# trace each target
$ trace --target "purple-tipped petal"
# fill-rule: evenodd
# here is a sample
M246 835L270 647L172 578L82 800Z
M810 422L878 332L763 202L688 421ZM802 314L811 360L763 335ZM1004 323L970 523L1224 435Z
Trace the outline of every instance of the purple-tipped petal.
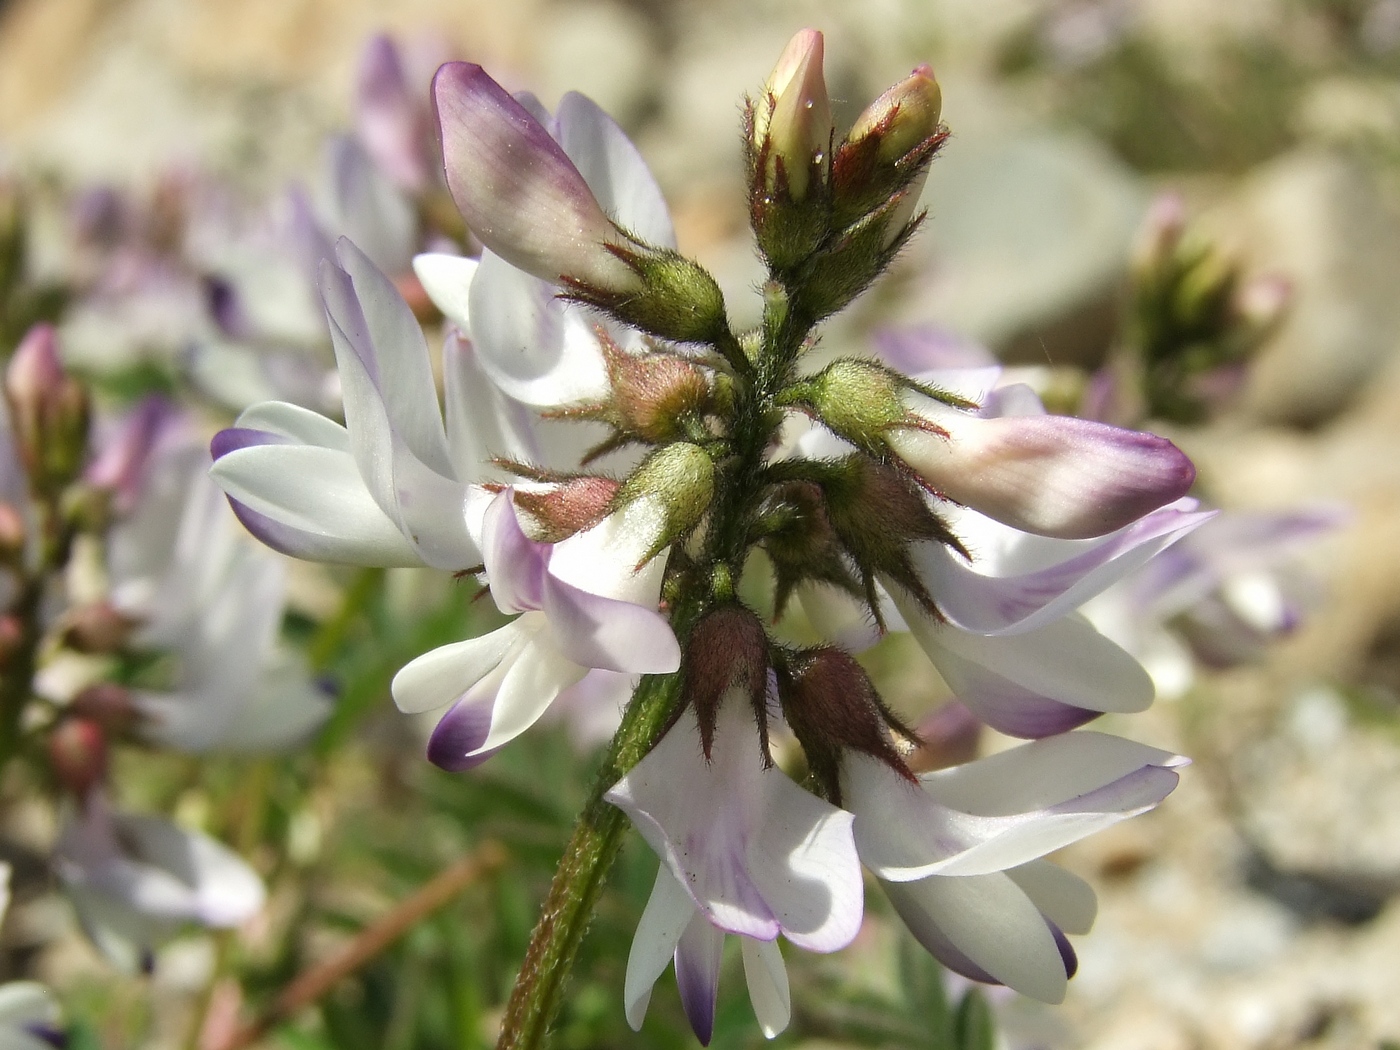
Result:
M545 584L550 545L536 542L528 538L520 527L511 489L505 489L492 500L483 518L481 550L494 601L502 613L511 614L543 609L545 602Z
M438 120L448 187L469 228L489 249L513 265L541 279L557 282L564 275L601 289L623 292L640 287L638 276L605 246L624 242L573 163L537 119L477 65L453 61L442 66L433 80L433 98Z
M153 453L163 439L181 425L182 416L173 402L162 394L151 394L144 398L102 446L84 472L84 478L89 484L113 492L119 510L124 512L130 509L145 482Z
M1193 512L1193 501L1183 500L1181 507L1162 508L1087 547L1038 537L1027 537L1016 552L1021 562L1033 551L1045 557L1059 546L1066 547L1064 559L1039 570L1002 576L995 566L981 567L977 551L971 567L942 544L920 543L913 552L915 566L948 622L969 631L987 635L1030 631L1070 612L1212 518L1213 512Z
M450 772L460 772L473 768L486 760L494 751L483 751L482 746L489 734L495 698L478 699L468 696L458 701L441 718L430 735L426 750L427 759L438 767Z
M724 934L697 915L685 929L676 948L674 959L678 989L687 1018L699 1042L708 1047L712 1036Z
M1190 460L1170 441L1150 434L1120 429L1096 422L1061 416L1017 416L983 419L910 392L906 398L910 409L945 431L947 436L911 428L895 429L888 434L889 446L931 485L948 498L1024 531L1067 539L1089 538L1112 532L1185 495L1196 475Z
M291 440L272 432L242 427L230 427L217 432L210 441L210 451L212 458L216 461L231 453L242 449L268 445L283 445L294 444Z

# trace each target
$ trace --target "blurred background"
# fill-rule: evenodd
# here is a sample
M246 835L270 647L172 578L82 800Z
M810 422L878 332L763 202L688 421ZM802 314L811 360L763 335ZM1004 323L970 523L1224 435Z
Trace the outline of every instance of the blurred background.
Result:
M1068 401L1132 334L1131 261L1153 196L1178 193L1193 235L1243 278L1277 277L1290 294L1225 406L1200 418L1150 421L1194 457L1212 503L1246 513L1346 507L1346 517L1289 561L1306 616L1248 660L1211 658L1212 624L1183 629L1159 668L1160 700L1148 714L1103 720L1104 728L1193 757L1180 789L1159 809L1067 850L1062 860L1100 889L1101 913L1063 1008L991 996L1007 1046L1166 1050L1400 1046L1400 270L1400 0L829 0L451 0L0 0L0 173L33 188L31 281L72 281L72 202L99 187L156 211L171 185L216 182L230 209L259 209L293 181L316 182L328 136L351 125L356 71L366 41L387 31L426 73L439 58L466 57L551 106L569 89L590 94L634 136L671 202L682 247L718 274L735 318L756 320L761 272L747 229L739 123L742 94L758 90L789 35L804 24L823 29L838 129L884 88L924 61L936 70L952 135L928 179L926 227L880 287L826 330L825 348L860 352L880 326L931 326L986 347ZM253 764L123 752L123 792L237 844L272 884L269 909L237 938L191 933L163 948L151 977L117 977L83 940L32 859L54 835L50 811L9 791L2 822L17 893L3 936L9 967L54 986L91 1047L200 1046L207 1026L265 996L484 838L504 840L517 863L472 888L269 1039L296 1050L487 1046L552 865L586 787L588 759L563 732L529 735L477 773L450 777L420 760L421 733L388 704L387 679L405 660L490 614L448 581L408 570L358 575L296 565L287 628L342 691L330 723L306 752ZM797 1021L775 1046L919 1046L922 1004L910 1005L896 934L877 912L856 947L834 957L793 959ZM629 941L655 867L633 838L588 941L559 1036L560 1047L692 1046L667 976L641 1036L622 1024L621 979ZM76 304L59 327L70 360L101 376L115 398L191 338L169 309L122 308L109 297L100 309ZM935 709L945 693L911 642L892 637L869 656L888 694L913 717ZM715 1047L759 1045L737 966L725 970ZM113 344L136 349L109 368Z

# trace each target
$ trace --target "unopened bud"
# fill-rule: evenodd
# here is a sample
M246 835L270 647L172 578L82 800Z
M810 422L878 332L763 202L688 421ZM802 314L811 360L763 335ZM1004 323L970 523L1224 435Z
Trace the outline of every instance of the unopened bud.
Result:
M128 689L115 683L103 682L86 687L75 696L67 708L73 716L95 722L110 735L124 734L135 722L139 714Z
M910 780L914 778L891 737L892 728L908 738L914 736L887 709L866 672L848 652L831 646L807 650L777 668L778 690L785 718L802 746L815 778L833 804L840 805L840 761L842 752L848 748L876 758Z
M750 148L758 169L752 175L765 191L798 202L806 196L814 176L820 179L826 170L833 127L830 103L823 75L824 40L820 32L805 28L790 40L753 107Z
M1132 254L1132 268L1140 278L1157 270L1175 254L1185 230L1186 216L1185 202L1178 192L1161 193L1153 199L1139 229Z
M676 442L656 450L636 468L619 489L613 503L616 509L645 499L659 510L660 521L656 529L657 534L647 556L647 560L695 527L708 510L714 492L714 465L709 455L699 446L685 442Z
M629 354L605 340L604 345L617 424L620 429L653 443L672 441L684 436L686 421L705 409L710 399L710 382L704 370L681 356L660 353Z
M930 67L922 64L903 80L891 87L862 112L837 151L833 163L833 189L838 223L843 226L897 195L901 196L900 207L887 219L890 237L908 221L916 207L930 161L947 134L940 124L942 99L940 87Z
M23 626L19 618L13 615L2 615L0 619L0 670L7 669L12 659L19 651L24 642L24 631Z
M30 329L14 353L5 374L5 394L11 410L11 421L17 445L32 486L39 491L52 492L73 480L80 469L86 443L89 405L85 387L65 371L60 361L55 330L48 324L39 324Z
M64 643L81 654L107 654L117 652L124 646L139 622L106 602L95 602L75 609L69 614L67 627L63 635Z
M742 605L726 603L711 610L697 622L686 642L680 671L683 704L694 707L705 757L710 757L720 706L731 692L738 692L751 704L759 729L762 748L767 756L766 696L769 655L767 632L758 617Z
M105 733L96 721L80 717L65 717L49 735L48 746L50 765L58 781L75 795L82 799L105 778L107 767L107 749Z
M612 479L595 476L584 476L565 480L542 490L533 491L517 486L514 490L515 504L522 520L521 524L536 542L556 543L598 524L608 513L617 494L619 483Z
M1242 283L1237 292L1234 304L1235 311L1241 320L1256 333L1266 333L1279 323L1290 307L1293 296L1293 285L1288 279L1277 275L1265 275L1252 278Z
M19 561L25 549L27 530L23 515L12 503L0 501L0 564L14 565Z

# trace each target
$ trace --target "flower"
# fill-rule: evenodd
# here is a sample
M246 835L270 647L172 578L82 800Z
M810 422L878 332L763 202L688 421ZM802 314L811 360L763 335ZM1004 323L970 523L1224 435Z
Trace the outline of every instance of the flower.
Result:
M1143 662L1154 680L1159 695L1175 698L1183 694L1194 679L1196 660L1208 667L1230 667L1257 659L1267 645L1297 629L1308 612L1307 592L1290 568L1305 547L1345 524L1350 515L1341 507L1321 506L1290 512L1222 512L1162 557L1152 561L1090 601L1084 611L1096 627Z
M474 767L535 722L556 699L569 706L573 692L587 693L592 704L616 708L616 691L630 688L633 674L673 672L680 664L679 648L667 620L655 611L666 558L657 555L639 570L638 565L654 543L659 522L637 503L556 544L534 542L521 527L512 488L490 496L483 493L472 500L472 515L494 601L504 614L522 614L508 625L486 635L441 647L411 661L393 678L392 691L397 706L408 714L450 706L429 739L428 756L437 765L456 771Z
M65 1040L61 1027L61 1010L53 995L44 985L31 981L13 981L0 985L0 1045L7 1050L51 1050L64 1045ZM9 864L0 862L0 920L5 916L10 902L10 880L12 872Z
M936 615L913 593L886 576L880 581L897 615L885 618L888 627L909 629L959 699L991 726L1015 736L1042 737L1074 728L1106 711L1128 712L1146 709L1154 698L1151 680L1132 656L1096 630L1075 609L1211 518L1188 498L1148 512L1104 535L1079 540L1040 535L973 509L934 498L935 511L970 555L968 560L943 543L926 539L909 545L910 562L924 593L936 603ZM835 587L808 583L798 590L804 608L824 635L842 644L862 649L877 638L855 601ZM995 389L996 369L927 374L964 396L971 394L991 412L1040 409L1038 399L1024 386ZM1078 518L1077 504L1097 501L1091 486L1072 492L1076 482L1069 482L1057 502L1063 517ZM798 439L796 452L819 458L840 448L820 430ZM1051 420L1045 415L982 418L960 413L985 424L1005 419ZM1073 442L1053 454L1063 457L1067 477L1075 458Z
M975 980L1005 984L1022 993L1049 1002L1060 1002L1077 963L1064 933L1086 933L1094 918L1094 894L1084 882L1040 858L1089 834L1152 808L1175 788L1183 758L1120 738L1078 731L1031 743L964 765L919 776L916 784L872 757L848 753L843 773L844 802L855 815L854 836L861 860L878 877L897 912L921 944L948 967Z
M684 1008L696 1035L707 1045L712 1031L719 962L725 933L740 935L751 1000L766 1035L773 1036L787 1026L789 1009L786 973L775 941L779 934L808 951L831 952L848 945L860 928L863 892L850 815L800 788L769 762L755 734L747 699L738 687L721 700L708 756L701 752L698 727L684 718L604 797L625 811L662 861L654 889L636 933L628 963L625 994L628 1022L639 1030L654 983L673 956Z
M422 192L430 187L434 178L435 146L433 142L432 119L425 92L410 85L410 77L400 48L391 37L381 34L370 39L362 52L356 83L355 123L359 139L379 169L385 172L397 186L410 193Z
M205 835L185 830L156 817L114 813L101 789L90 791L77 814L65 825L54 848L54 866L77 910L80 921L95 945L115 964L131 971L151 969L153 949L189 922L213 928L230 928L245 922L262 908L266 895L260 879L234 852Z
M528 404L546 407L601 401L609 394L609 375L597 329L626 352L643 350L639 333L559 296L561 276L629 293L640 289L640 278L604 245L625 243L619 225L649 245L674 249L675 235L662 194L635 147L613 120L584 95L566 93L553 118L528 94L516 101L477 67L458 63L443 67L434 83L449 187L468 224L486 246L479 263L444 255L419 256L414 267L426 292L443 313L477 343L483 368L507 395Z
M137 645L165 650L175 655L178 668L172 690L132 689L129 699L144 719L142 733L155 743L186 752L277 749L301 742L329 715L331 699L311 678L303 658L278 643L286 589L286 565L281 557L248 539L208 475L209 459L202 449L186 447L157 465L163 484L110 534L115 607L142 624L134 640Z
M345 426L288 403L272 402L254 406L213 440L214 476L251 532L269 546L298 558L383 566L426 564L455 572L480 563L481 555L467 529L464 509L469 483L492 476L488 461L493 454L529 460L533 440L520 410L506 403L480 372L467 342L450 336L443 349L447 425L439 409L426 343L419 325L391 282L347 239L336 245L341 266L323 265L322 288L344 390Z

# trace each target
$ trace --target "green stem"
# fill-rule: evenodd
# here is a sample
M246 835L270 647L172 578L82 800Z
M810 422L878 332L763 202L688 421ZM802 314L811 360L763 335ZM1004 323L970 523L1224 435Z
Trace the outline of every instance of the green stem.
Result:
M678 692L678 675L645 677L637 691L599 771L591 797L580 816L561 859L505 1011L497 1050L533 1050L541 1045L558 1007L564 985L609 871L619 851L628 822L622 811L603 800L603 794L648 752L667 723Z

